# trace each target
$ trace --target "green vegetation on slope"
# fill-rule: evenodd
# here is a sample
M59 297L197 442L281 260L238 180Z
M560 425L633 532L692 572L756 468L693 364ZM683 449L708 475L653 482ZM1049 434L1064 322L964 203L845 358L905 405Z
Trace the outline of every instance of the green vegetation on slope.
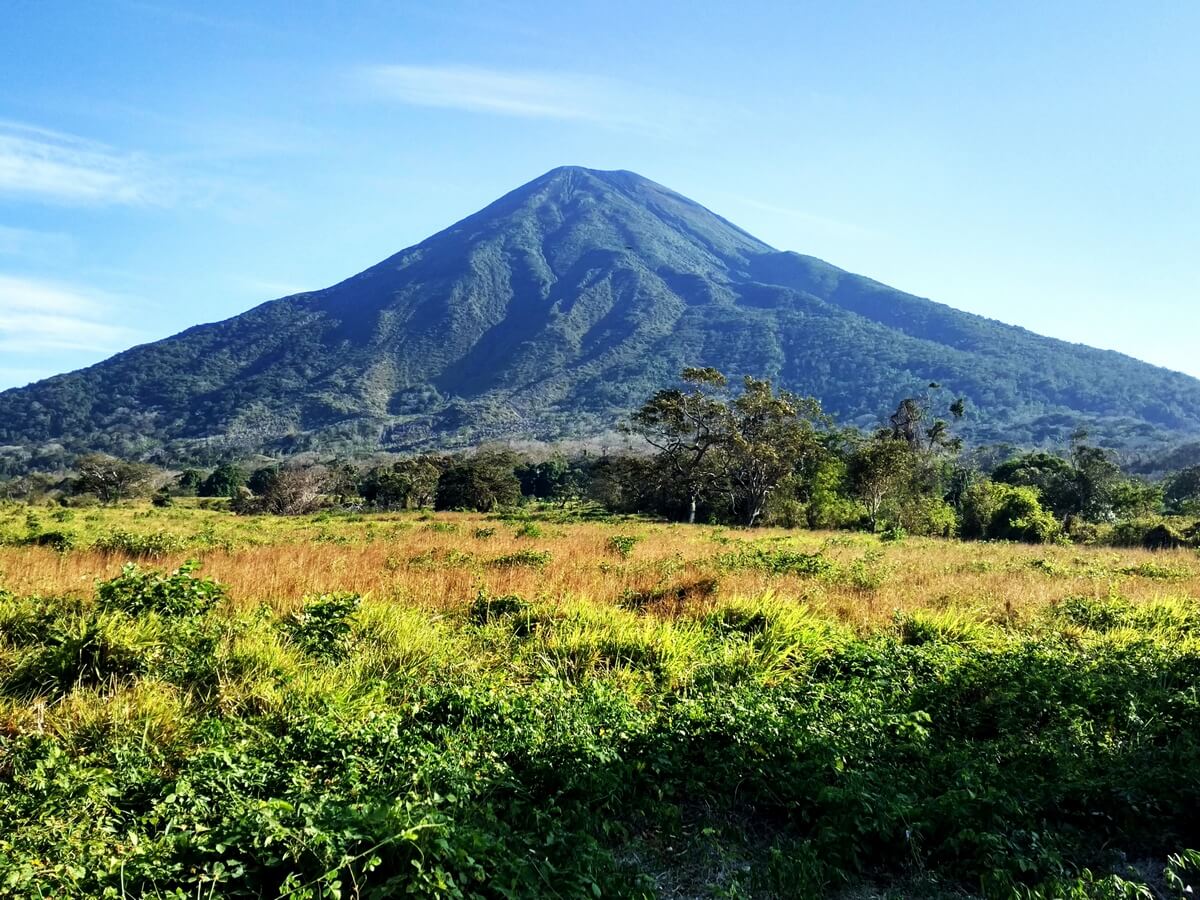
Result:
M972 438L1023 444L1064 440L1083 420L1110 445L1151 445L1163 436L1200 433L1200 382L1120 355L1056 341L897 291L808 257L778 252L696 204L632 173L556 169L441 233L336 286L267 303L242 315L123 353L94 367L0 394L0 442L34 447L61 442L73 451L102 449L130 456L167 445L178 455L203 449L410 448L471 443L511 436L551 439L600 434L687 364L714 366L735 375L755 373L797 393L816 397L843 420L865 425L931 380L966 398L976 412Z

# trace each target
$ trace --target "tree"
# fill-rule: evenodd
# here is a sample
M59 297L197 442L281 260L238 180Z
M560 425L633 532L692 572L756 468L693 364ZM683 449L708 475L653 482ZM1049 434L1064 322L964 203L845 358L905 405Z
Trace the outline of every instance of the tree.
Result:
M878 530L887 502L900 500L902 495L913 490L918 466L917 454L912 444L884 429L870 438L859 442L852 450L848 462L849 474L854 494L865 506L869 525L873 532Z
M278 469L262 470L271 473L264 477L260 486L262 490L258 495L240 504L244 511L264 512L279 515L300 515L308 513L320 507L332 482L329 470L325 466L313 465Z
M76 494L93 493L105 504L114 503L143 491L148 487L155 473L154 467L141 463L126 462L104 454L93 453L79 457L74 465L77 473L74 488Z
M1180 515L1200 515L1200 465L1193 465L1178 472L1166 479L1164 497L1170 512Z
M245 481L245 486L255 495L263 495L269 490L278 476L280 468L277 464L256 469Z
M956 453L961 449L962 440L951 435L949 421L934 414L935 397L941 396L943 387L935 382L931 382L923 399L910 397L902 400L897 409L888 419L893 438L904 441L915 450L928 457L933 457L945 452ZM957 398L946 407L952 419L956 421L965 417L966 406L964 398Z
M1053 515L1041 506L1036 488L1032 486L1017 486L991 481L981 481L971 486L964 495L961 535L967 539L989 539L1022 541L1029 543L1044 543L1056 540L1061 534L1061 527Z
M686 368L680 378L691 390L672 388L658 391L633 415L627 429L639 435L658 451L657 460L686 498L688 524L694 523L699 499L711 489L721 473L717 450L727 440L729 432L729 409L722 396L727 383L725 376L714 368Z
M724 478L728 483L733 509L742 515L744 525L753 526L762 514L770 497L782 480L800 468L805 461L821 455L822 447L817 435L817 425L828 425L817 400L798 397L785 391L774 393L769 381L748 377L744 378L744 391L730 405L727 421L727 433L719 445L718 458Z
M1037 451L1010 458L996 467L992 473L992 480L998 483L1035 488L1043 505L1051 510L1062 521L1076 509L1075 471L1070 461L1051 453Z
M428 455L400 460L389 466L381 466L371 471L363 482L362 491L364 498L377 507L387 509L399 509L411 507L422 508L433 502L442 469Z
M1071 462L1073 470L1073 492L1070 512L1078 515L1088 521L1102 521L1114 519L1114 493L1123 477L1120 469L1106 450L1083 443L1087 435L1077 435L1071 450Z
M189 468L182 471L176 480L176 486L180 493L187 495L195 495L204 479L204 477L197 469Z
M584 495L611 511L625 513L644 511L654 507L657 469L655 461L642 456L624 455L605 455L593 461L587 469Z
M1162 485L1151 484L1134 477L1118 479L1112 486L1109 492L1109 502L1113 517L1120 519L1130 519L1161 514L1164 503L1164 491Z
M486 513L500 507L516 505L521 499L520 483L514 473L518 460L512 452L504 449L479 450L474 456L461 459L442 472L437 483L435 508L441 510L467 508Z
M221 497L232 498L238 494L238 489L246 485L247 479L247 474L241 467L231 463L227 463L218 466L199 486L198 491L199 496L206 497Z
M992 473L992 479L999 483L1036 489L1041 503L1064 523L1075 517L1095 522L1156 512L1163 497L1158 489L1135 479L1126 478L1107 450L1086 444L1086 434L1078 431L1073 439L1069 459L1045 452L1026 453L1001 463Z

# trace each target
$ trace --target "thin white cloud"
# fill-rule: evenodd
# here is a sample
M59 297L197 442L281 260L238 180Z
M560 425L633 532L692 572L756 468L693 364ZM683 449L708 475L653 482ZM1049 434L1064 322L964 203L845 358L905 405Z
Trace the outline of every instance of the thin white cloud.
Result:
M0 350L13 353L30 353L52 350L107 352L119 349L133 342L136 333L126 327L108 322L115 313L112 299L98 292L85 291L71 286L30 278L0 275Z
M120 152L106 145L20 123L0 121L0 195L20 196L70 204L101 205L138 205L158 202L163 199L165 181L143 155Z
M645 126L654 124L660 112L676 115L686 108L680 98L668 98L650 90L610 79L575 74L532 71L511 71L469 66L424 66L396 64L367 66L357 69L354 78L358 86L377 98L417 106L526 118L581 121L620 126Z

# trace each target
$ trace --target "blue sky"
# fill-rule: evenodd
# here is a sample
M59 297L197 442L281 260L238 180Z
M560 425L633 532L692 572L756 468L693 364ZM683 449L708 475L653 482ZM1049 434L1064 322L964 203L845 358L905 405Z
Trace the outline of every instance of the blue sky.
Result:
M1051 335L1126 352L1200 377L1200 5L1192 2L801 3L589 2L173 2L169 0L4 0L0 5L0 388L87 365L120 349L238 313L266 299L334 283L427 236L557 164L631 169L696 199L779 248L809 253L909 291Z

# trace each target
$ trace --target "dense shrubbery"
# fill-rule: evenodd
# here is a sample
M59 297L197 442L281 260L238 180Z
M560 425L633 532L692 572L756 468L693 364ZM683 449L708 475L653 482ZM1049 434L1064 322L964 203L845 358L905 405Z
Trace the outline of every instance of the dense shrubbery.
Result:
M99 588L99 604L0 595L0 687L8 725L0 731L0 894L24 897L426 897L652 896L656 890L738 896L818 896L861 879L913 876L992 897L1098 897L1151 876L1176 892L1196 883L1200 760L1200 614L1194 601L1151 604L1073 596L1022 630L928 613L903 615L884 631L860 635L778 600L739 601L671 619L587 604L563 606L481 593L448 618L340 594L311 598L294 614L220 609L221 588L186 568L167 575L130 568ZM1126 860L1155 860L1160 868L1132 870Z
M1012 540L1033 543L1050 543L1061 537L1062 529L1057 520L1041 507L1038 491L1032 487L1015 487L1007 484L985 481L970 487L963 497L962 536L966 538Z

